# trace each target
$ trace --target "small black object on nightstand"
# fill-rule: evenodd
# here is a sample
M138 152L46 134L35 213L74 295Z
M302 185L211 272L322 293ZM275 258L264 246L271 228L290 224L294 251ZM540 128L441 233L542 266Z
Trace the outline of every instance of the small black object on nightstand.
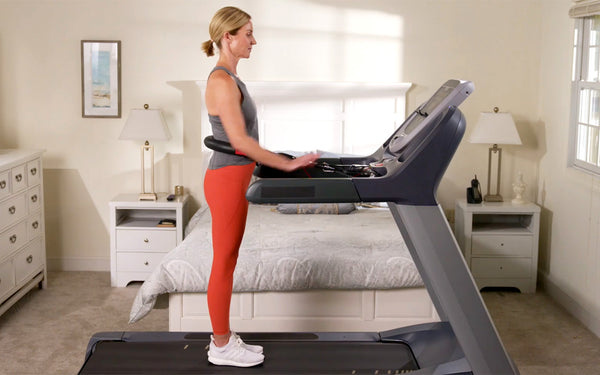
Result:
M173 201L175 199L175 195L173 194L169 194L171 195L168 195L166 199L169 201Z

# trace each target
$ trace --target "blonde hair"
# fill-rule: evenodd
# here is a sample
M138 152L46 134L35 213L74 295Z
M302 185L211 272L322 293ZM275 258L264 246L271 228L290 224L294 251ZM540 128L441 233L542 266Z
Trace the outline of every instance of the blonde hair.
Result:
M214 44L220 49L221 47L221 40L225 32L235 36L240 28L250 21L251 17L249 14L238 8L230 6L221 9L216 12L211 21L209 27L209 34L211 39L202 43L202 49L209 57L214 55Z

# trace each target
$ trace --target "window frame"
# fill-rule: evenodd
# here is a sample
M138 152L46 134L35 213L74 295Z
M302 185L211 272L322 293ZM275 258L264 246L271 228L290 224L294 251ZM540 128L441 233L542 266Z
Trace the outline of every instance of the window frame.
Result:
M600 135L600 123L598 126L598 133L593 143L594 151L598 156L596 164L583 160L577 158L579 150L579 135L581 95L581 91L585 89L597 90L600 95L600 77L595 81L588 81L587 76L589 65L590 37L591 23L594 16L575 18L575 23L573 39L573 48L571 96L571 112L569 130L568 159L568 166L575 168L600 177ZM588 110L588 115L592 112Z

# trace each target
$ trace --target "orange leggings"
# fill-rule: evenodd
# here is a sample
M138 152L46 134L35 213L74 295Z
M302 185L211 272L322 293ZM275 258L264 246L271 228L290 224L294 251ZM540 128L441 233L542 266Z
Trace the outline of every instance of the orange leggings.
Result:
M205 196L211 212L212 224L213 262L207 292L207 298L209 313L214 335L224 335L230 333L229 320L229 315L233 283L233 275L237 261L239 249L245 229L248 207L248 202L245 197L255 164L251 163L243 166L229 166L207 171L204 182Z

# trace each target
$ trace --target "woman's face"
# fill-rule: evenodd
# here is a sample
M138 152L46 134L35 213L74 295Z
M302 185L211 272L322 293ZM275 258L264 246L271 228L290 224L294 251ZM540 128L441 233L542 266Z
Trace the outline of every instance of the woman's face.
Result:
M235 35L231 35L231 42L230 46L231 50L236 57L241 58L249 58L253 45L257 44L257 43L253 35L253 26L251 21L248 21L248 23L241 27Z

